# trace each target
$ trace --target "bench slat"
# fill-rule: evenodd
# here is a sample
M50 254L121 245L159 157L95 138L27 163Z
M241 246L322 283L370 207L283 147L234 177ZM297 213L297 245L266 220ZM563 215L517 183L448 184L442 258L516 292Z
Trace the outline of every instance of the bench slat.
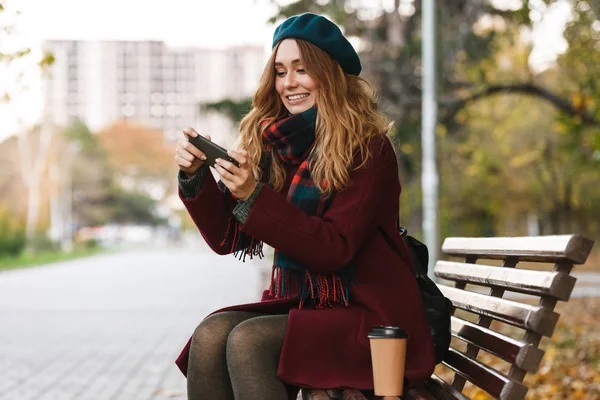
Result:
M514 257L524 261L542 261L555 262L559 261L577 264L583 264L587 258L594 242L579 235L555 235L551 236L519 237L477 238L446 238L441 249L445 254L459 256L481 256L481 258L502 259L506 257Z
M413 400L427 400L431 399L440 400L470 400L465 395L435 375L432 375L431 378L426 381L422 388L412 389L409 393L408 399Z
M451 328L453 336L478 347L488 352L529 372L535 373L545 352L529 343L520 341L456 317L451 317Z
M435 268L435 275L441 278L453 281L458 281L486 286L492 286L504 288L511 291L542 296L550 296L562 300L568 300L577 279L563 272L547 271L536 271L475 264L443 261L437 261Z
M552 335L558 319L558 314L544 307L530 305L495 297L454 288L444 285L438 285L443 294L451 300L454 306L480 315L484 315L549 337Z
M514 381L505 375L486 365L452 348L451 347L443 364L454 370L458 374L489 393L493 396L502 400L507 399L513 400L524 399L527 389L523 384Z
M404 400L438 400L433 394L429 393L425 387L417 387L419 388L412 389L407 393L405 392L402 397L401 399ZM448 400L456 400L455 398L451 398Z

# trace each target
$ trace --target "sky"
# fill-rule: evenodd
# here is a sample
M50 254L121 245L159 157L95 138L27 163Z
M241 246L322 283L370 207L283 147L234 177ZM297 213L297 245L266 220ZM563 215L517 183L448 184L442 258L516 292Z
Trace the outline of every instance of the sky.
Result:
M34 49L32 57L14 66L11 71L0 70L0 93L15 87L14 73L18 67L31 72L24 79L29 89L8 105L0 105L0 140L18 130L21 124L30 125L40 119L42 107L42 82L31 63L39 54L39 47L43 40L53 39L106 40L161 40L172 46L195 46L217 48L247 44L261 44L268 50L274 27L265 22L273 14L275 7L270 0L172 0L164 1L134 0L3 0L6 10L20 9L21 14L18 18L18 34L10 36L10 42L0 43L0 48L25 46ZM561 36L562 28L568 17L568 7L559 3L554 10L541 20L538 29L532 36L537 48L532 56L534 62L544 65L566 46ZM368 0L385 6L389 3L393 4L393 0ZM493 0L510 2L514 0Z
M178 45L196 45L214 47L219 47L236 44L263 42L269 37L273 28L264 23L272 13L274 9L269 0L172 0L164 1L132 0L5 0L8 4L13 3L22 10L21 26L23 31L35 39L65 39L145 40L152 39L161 40Z

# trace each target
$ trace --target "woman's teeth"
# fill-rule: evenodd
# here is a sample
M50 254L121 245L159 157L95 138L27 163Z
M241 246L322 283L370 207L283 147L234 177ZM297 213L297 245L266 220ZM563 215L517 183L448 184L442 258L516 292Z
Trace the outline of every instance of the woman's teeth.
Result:
M300 95L296 95L288 96L288 99L292 101L295 100L297 100L308 97L310 95L308 94L298 94Z

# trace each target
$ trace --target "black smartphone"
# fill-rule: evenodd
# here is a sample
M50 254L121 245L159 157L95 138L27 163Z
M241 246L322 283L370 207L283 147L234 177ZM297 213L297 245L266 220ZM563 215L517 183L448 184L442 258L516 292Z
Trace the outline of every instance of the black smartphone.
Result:
M210 167L214 166L217 158L220 158L228 161L232 163L237 167L239 167L239 163L237 161L227 154L227 150L200 135L194 137L188 136L188 141L197 148L204 153L207 158L205 161Z

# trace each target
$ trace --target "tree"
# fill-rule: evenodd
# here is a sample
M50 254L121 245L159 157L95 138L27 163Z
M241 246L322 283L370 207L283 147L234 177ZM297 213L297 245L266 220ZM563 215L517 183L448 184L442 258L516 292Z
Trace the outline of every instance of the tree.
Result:
M200 111L214 111L222 113L230 119L236 125L240 123L242 119L252 108L252 101L249 97L245 99L237 100L225 99L215 102L205 103L200 105Z
M454 132L444 140L441 163L445 182L442 199L447 220L454 221L451 234L456 235L457 226L472 221L487 230L493 234L526 234L532 230L544 234L579 232L591 236L598 235L600 228L596 222L600 209L597 205L600 192L594 183L599 179L600 159L595 139L600 129L592 120L598 118L597 106L592 99L599 96L591 78L599 71L593 61L594 42L581 46L579 42L591 28L598 15L583 17L576 16L583 11L575 4L575 17L564 32L569 45L566 52L559 57L557 65L533 76L534 84L508 84L503 86L520 89L510 92L501 90L464 105L453 116L454 122L446 128ZM457 63L455 67L465 81L475 81L479 75L499 82L523 81L533 74L527 62L530 50L518 36L515 29L494 38L494 55L479 63ZM500 220L513 220L504 227L497 225ZM470 190L464 185L472 185L475 190ZM533 95L528 91L537 91L539 95ZM457 179L465 174L467 179ZM470 199L465 206L464 198ZM587 14L592 9L584 8Z
M169 196L176 192L177 181L175 178L178 170L173 158L173 144L164 141L164 133L160 130L149 128L143 125L124 121L119 121L98 132L99 145L106 151L108 163L115 169L115 178L121 187L127 190L145 194L160 203L167 201Z
M42 171L46 165L48 152L54 128L42 123L39 136L39 142L35 144L31 143L31 137L23 126L18 134L19 152L23 174L22 178L28 191L26 233L28 240L32 239L36 230L40 209L40 179ZM28 69L35 68L44 70L53 63L54 59L52 55L47 53L37 60L32 60L32 53L30 48L8 48L4 45L0 50L0 69L3 73L8 74L9 68L18 62L22 62L16 69L16 73L12 81L13 87L0 94L0 102L5 106L20 96L27 88L23 82L23 78ZM16 34L16 25L14 21L18 16L20 12L5 8L5 1L0 1L0 17L5 17L8 22L0 25L0 44L11 43L7 39ZM37 150L34 154L34 146Z
M78 226L91 226L109 223L125 223L130 222L156 224L164 222L155 215L156 201L134 186L125 188L119 181L121 168L127 169L128 163L123 159L124 155L141 156L147 169L154 163L153 171L157 174L162 167L161 160L152 149L156 140L145 140L138 136L139 129L126 132L120 124L120 129L105 131L100 134L93 134L81 121L75 120L62 134L65 143L76 143L79 150L72 164L73 214ZM130 138L142 139L139 146L131 145Z

